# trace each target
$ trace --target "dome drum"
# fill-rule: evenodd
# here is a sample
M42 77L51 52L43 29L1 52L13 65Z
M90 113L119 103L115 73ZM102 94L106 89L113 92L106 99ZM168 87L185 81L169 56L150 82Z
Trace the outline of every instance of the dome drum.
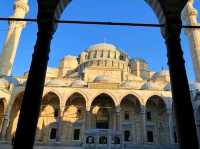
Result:
M101 75L100 76L96 76L96 77L93 82L96 83L113 83L111 78L109 76L105 76Z
M75 81L71 83L71 87L78 88L85 87L86 85L86 83L84 81L80 80L75 80Z
M70 86L67 84L67 82L66 84L64 80L54 79L49 81L44 85L49 86L62 87Z

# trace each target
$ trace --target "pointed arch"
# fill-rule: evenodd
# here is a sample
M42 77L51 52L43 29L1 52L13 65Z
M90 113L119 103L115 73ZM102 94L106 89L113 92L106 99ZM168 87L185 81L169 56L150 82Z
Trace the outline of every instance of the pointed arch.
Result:
M92 128L103 129L101 128L105 129L112 128L114 123L114 113L116 110L116 105L114 101L111 96L105 93L101 93L96 96L95 97L92 102L90 106L91 120L91 126Z
M84 96L84 95L78 92L75 92L71 94L68 98L65 103L65 107L63 113L63 119L64 121L68 121L75 122L79 120L84 119L86 107L86 103L87 101ZM71 118L70 116L71 114Z
M41 142L41 141L46 142L48 139L48 134L50 126L52 123L56 123L58 118L60 114L60 98L58 94L54 92L56 91L54 90L49 90L44 93L43 96L41 103L40 111L40 115L38 119L37 128L36 137L36 141Z
M151 131L155 139L153 141L155 144L156 142L159 144L164 144L168 141L166 135L169 131L169 127L165 127L169 125L168 117L167 112L167 106L162 97L160 96L154 95L149 98L148 99L146 103L146 118L147 124L150 123L154 126L152 127L151 128L148 124L146 127L147 131Z
M61 100L59 95L53 91L51 90L50 90L44 94L42 101L41 110L43 105L44 106L48 104L49 104L55 108L55 109L59 109L60 111L60 106Z
M119 101L117 99L111 92L107 91L102 91L104 92L100 92L94 96L93 97L89 102L89 104L88 102L89 110L91 106L94 101L98 96L103 95L108 95L106 96L110 97L110 100L111 98L114 103L114 105L115 107L119 106Z
M155 104L157 106L162 106L162 107L166 109L164 110L167 110L167 106L168 107L165 101L161 96L157 95L153 95L151 96L147 99L145 104L147 108L147 105L151 102Z
M16 93L18 94L15 94L15 95L10 106L9 113L9 118L10 120L9 125L7 129L6 137L7 139L11 139L15 134L15 133L17 126L19 115L22 101L23 97L24 91L21 90Z
M133 104L139 107L140 110L141 108L141 106L142 104L138 97L133 94L128 94L124 96L123 96L120 101L120 107L122 103L128 101L132 102Z
M86 103L88 102L88 97L86 93L78 89L77 90L73 90L73 92L72 92L68 95L65 97L64 98L63 103L66 104L66 103L70 98L71 97L75 94L80 94L78 95L82 96Z

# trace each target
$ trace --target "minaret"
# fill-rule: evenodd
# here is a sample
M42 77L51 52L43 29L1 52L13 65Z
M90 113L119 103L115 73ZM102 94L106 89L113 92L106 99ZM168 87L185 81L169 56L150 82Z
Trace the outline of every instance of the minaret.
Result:
M190 29L185 29L185 33L187 36L189 40L190 47L191 53L193 64L193 68L195 73L195 77L197 82L200 82L200 30L198 29L192 28ZM197 21L197 16L198 12L197 11L193 6L193 4L194 0L189 0L183 11L182 18L183 16L184 23L187 25L196 25L194 26L200 25Z
M9 21L9 27L2 51L0 59L0 75L10 75L11 73L11 72L15 57L21 33L26 24L26 22L20 21ZM10 17L12 18L24 18L29 10L28 3L27 5L27 0L15 0L14 7L14 12L13 16Z

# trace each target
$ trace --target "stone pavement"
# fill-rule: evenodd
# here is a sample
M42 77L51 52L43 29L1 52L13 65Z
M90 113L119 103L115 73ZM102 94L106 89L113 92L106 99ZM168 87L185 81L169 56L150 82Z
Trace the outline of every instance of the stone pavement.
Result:
M77 147L63 146L56 146L52 145L54 146L35 146L34 149L82 149L82 147ZM9 144L0 144L0 149L12 149L12 146Z
M178 149L178 147L174 145L132 145L126 148L127 149L134 149L132 148L137 149ZM84 149L81 147L77 147L62 145L53 145L49 146L41 145L37 145L33 148L36 149ZM9 144L0 144L0 149L12 149L12 146ZM98 149L100 149L99 147ZM102 147L101 149L103 149Z

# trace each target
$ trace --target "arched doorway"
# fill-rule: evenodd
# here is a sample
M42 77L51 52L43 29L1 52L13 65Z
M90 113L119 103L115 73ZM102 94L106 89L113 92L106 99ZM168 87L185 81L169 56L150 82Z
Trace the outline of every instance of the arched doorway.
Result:
M169 129L167 118L167 114L166 111L167 111L165 102L163 100L161 97L155 95L149 98L146 104L146 134L147 142L151 143L162 144L167 144L167 143L169 136L168 135L170 130ZM166 137L167 135L168 137Z
M99 95L93 100L93 101L91 105L91 111L92 117L91 115L92 128L101 129L109 129L113 128L114 123L115 111L115 105L113 99L108 95L104 93Z
M96 120L96 128L101 129L108 129L109 127L109 113L108 109L102 108L100 108L97 113Z
M84 96L79 93L73 93L68 99L65 104L65 108L64 110L62 120L63 118L62 132L63 132L62 136L63 140L61 140L65 143L72 144L78 144L83 141L82 138L83 138L85 123L84 124L85 120L86 102Z
M122 99L120 106L121 108L121 124L123 135L123 139L125 143L138 143L140 142L141 134L141 130L142 128L140 114L141 104L138 98L135 96L131 94L127 95Z
M50 141L56 141L57 139L58 133L59 127L58 129L59 124L60 106L60 100L58 96L54 93L53 92L49 92L43 97L41 106L40 115L38 120L36 137L36 141L46 143Z

